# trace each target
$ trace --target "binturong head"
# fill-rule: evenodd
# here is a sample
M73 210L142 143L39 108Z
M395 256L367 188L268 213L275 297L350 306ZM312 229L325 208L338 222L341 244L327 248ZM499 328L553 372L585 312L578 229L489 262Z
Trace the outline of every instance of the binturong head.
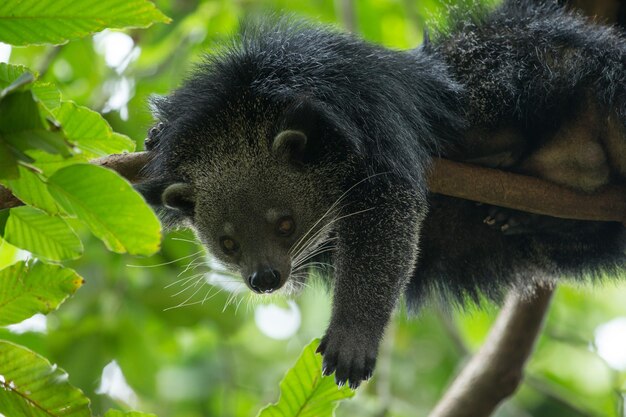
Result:
M215 259L240 275L247 286L256 293L263 294L274 293L285 286L287 292L294 292L302 287L308 273L307 269L322 245L328 244L337 210L329 210L339 194L337 170L342 164L322 162L323 154L318 147L320 129L307 129L305 124L275 123L268 112L264 114L269 120L262 122L248 113L245 120L228 114L229 122L225 127L214 127L188 136L178 142L176 154L184 153L190 156L176 161L177 177L185 180L171 183L165 186L160 197L164 209L193 228L197 236Z

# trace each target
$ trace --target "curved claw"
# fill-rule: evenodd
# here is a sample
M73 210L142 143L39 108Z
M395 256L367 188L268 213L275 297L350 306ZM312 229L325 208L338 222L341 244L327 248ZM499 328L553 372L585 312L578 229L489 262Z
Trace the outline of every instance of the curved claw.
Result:
M317 352L323 354L322 374L325 376L335 374L335 380L338 386L342 387L347 384L353 389L357 389L363 381L367 380L372 376L376 361L376 353L375 345L366 341L356 341L345 338L336 338L326 335L317 350Z

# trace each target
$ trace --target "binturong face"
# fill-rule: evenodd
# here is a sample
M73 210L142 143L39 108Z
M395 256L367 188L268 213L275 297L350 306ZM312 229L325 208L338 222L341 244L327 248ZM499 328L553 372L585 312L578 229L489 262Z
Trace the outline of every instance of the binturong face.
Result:
M316 253L330 246L333 220L338 214L339 204L332 206L338 196L339 186L329 180L336 177L336 167L307 161L304 155L310 143L306 133L300 130L284 129L264 140L246 140L232 137L238 133L230 131L228 141L211 140L212 146L206 157L200 157L184 168L187 182L171 184L162 193L163 205L186 214L198 237L214 258L239 275L252 291L262 294L272 293L284 287L288 293L300 289L308 273L308 268ZM215 143L228 143L224 147ZM197 153L203 154L201 147Z

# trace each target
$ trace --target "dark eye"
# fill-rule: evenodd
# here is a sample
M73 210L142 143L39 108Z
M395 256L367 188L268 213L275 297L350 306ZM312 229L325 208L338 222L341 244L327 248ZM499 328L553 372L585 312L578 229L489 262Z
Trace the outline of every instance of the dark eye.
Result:
M277 221L277 233L282 236L286 237L292 234L295 229L295 225L294 220L290 217L283 217Z
M235 254L239 249L239 245L236 241L229 237L223 237L221 238L220 239L220 244L222 249L226 254L231 255Z

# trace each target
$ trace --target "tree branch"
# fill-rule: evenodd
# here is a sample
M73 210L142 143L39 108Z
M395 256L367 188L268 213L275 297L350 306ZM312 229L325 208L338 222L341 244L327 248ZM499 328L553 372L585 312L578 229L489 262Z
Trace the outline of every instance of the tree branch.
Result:
M429 180L429 187L432 192L537 214L570 219L622 222L626 226L626 188L618 186L610 186L592 194L584 194L538 178L442 159L438 159L434 165Z
M488 168L441 159L436 159L431 170L429 181L429 187L432 192L518 210L555 217L572 219L621 222L626 226L626 189L617 186L609 187L595 194L587 194L579 193L538 178L525 176ZM141 182L141 170L150 157L148 152L124 154L111 155L92 162L114 170L133 183ZM23 204L9 190L0 186L0 209L15 207Z
M485 417L491 415L501 401L513 394L522 380L524 366L532 351L536 339L542 327L544 317L548 309L553 292L552 288L538 286L535 292L530 298L511 291L503 308L482 347L470 360L448 389L429 417Z

